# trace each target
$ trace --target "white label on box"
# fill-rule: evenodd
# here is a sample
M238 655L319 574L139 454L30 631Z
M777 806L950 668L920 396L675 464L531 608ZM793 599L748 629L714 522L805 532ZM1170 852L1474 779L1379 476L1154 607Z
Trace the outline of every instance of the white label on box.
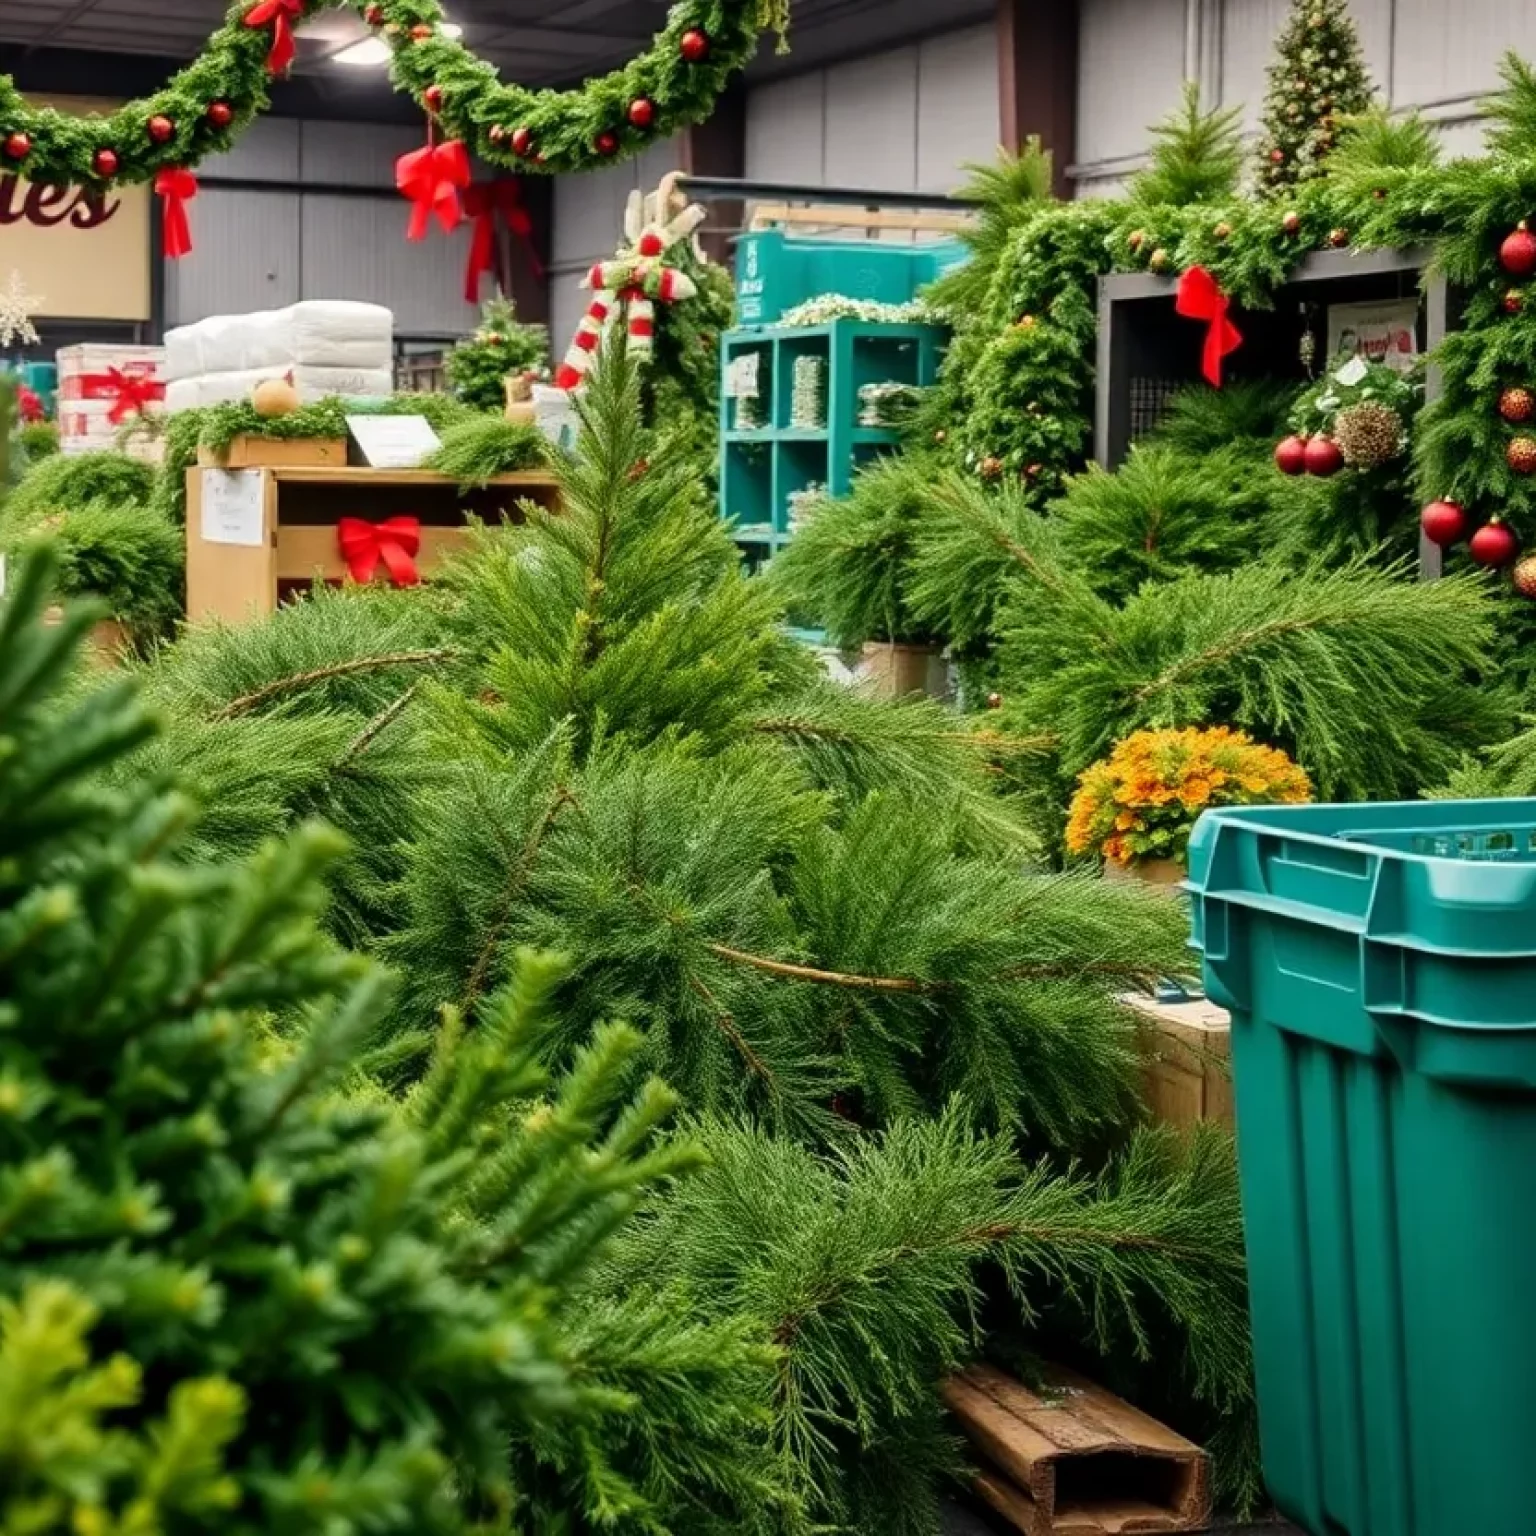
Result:
M727 395L732 398L757 398L759 394L759 384L761 353L754 351L741 354L732 359L728 372Z
M1395 301L1332 305L1328 311L1329 360L1358 357L1369 363L1379 363L1399 372L1410 371L1418 360L1417 334L1419 303L1416 298Z
M1345 387L1351 387L1363 381L1369 370L1369 365L1362 355L1356 353L1335 374L1336 382Z
M263 473L259 470L227 470L208 468L201 471L202 536L206 543L259 547L263 544L265 490Z
M348 429L369 466L378 469L415 469L441 446L440 439L423 416L358 415L346 417Z

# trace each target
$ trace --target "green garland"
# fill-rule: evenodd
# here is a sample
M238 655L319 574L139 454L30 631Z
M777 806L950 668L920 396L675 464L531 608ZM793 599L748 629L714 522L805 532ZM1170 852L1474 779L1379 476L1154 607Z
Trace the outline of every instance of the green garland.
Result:
M707 117L731 77L750 60L765 25L784 35L790 0L679 0L649 51L621 68L566 92L503 84L493 68L443 31L439 0L293 0L299 21L323 10L349 5L393 48L392 80L438 120L442 132L487 162L520 171L556 174L588 171L638 153ZM0 76L0 168L45 185L78 185L103 193L115 184L141 183L228 149L240 132L268 105L269 60L276 36L276 22L247 23L285 0L237 0L199 57L152 96L129 102L110 115L79 116L27 104L10 76Z

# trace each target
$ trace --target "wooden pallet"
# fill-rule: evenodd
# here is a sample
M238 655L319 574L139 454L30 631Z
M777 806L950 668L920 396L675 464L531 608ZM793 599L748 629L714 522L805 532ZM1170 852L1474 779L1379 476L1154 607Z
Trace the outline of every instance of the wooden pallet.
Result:
M946 1385L944 1399L983 1463L973 1485L979 1497L1023 1536L1147 1536L1204 1530L1211 1519L1209 1461L1204 1451L1104 1389L1063 1368L1048 1367L1048 1385L1037 1392L990 1366L977 1365Z
M1139 1041L1143 1056L1142 1093L1155 1121L1183 1128L1208 1121L1233 1128L1235 1115L1231 1065L1231 1020L1228 1012L1205 1000L1166 1005L1136 994L1122 999L1137 1016Z

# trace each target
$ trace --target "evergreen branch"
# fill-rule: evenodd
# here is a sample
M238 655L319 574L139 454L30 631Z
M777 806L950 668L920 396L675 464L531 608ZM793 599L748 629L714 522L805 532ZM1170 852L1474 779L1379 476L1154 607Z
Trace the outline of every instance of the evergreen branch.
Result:
M706 941L704 948L718 957L784 978L855 990L889 993L927 995L949 989L945 983L920 981L912 978L885 978L847 974L781 961L735 949L725 945Z
M690 974L688 980L689 987L703 1000L713 1013L717 1027L745 1062L752 1074L767 1084L778 1098L777 1079L764 1061L741 1033L733 1016L701 978Z
M258 708L284 693L299 691L329 680L399 666L432 666L454 659L459 653L450 647L428 650L349 658L323 667L277 679L258 689L232 700L212 717L215 721L224 721Z
M374 741L397 719L404 713L419 690L420 683L412 685L396 700L378 713L350 743L335 765L336 771L342 770L350 763L367 751Z

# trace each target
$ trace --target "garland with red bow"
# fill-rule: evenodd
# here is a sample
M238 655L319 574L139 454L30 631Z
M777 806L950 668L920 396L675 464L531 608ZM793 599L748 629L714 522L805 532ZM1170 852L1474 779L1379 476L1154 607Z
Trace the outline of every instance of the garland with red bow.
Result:
M308 16L330 9L350 9L393 54L390 79L440 120L447 139L460 141L480 160L523 173L570 174L613 165L707 119L728 83L756 53L763 28L785 28L789 0L677 0L650 48L620 68L564 92L502 82L495 70L445 30L442 0L240 0L195 61L150 96L130 101L107 117L58 111L26 101L10 76L0 74L0 166L37 185L82 186L101 193L116 185L152 183L161 172L195 168L206 155L227 151L238 132L267 107L270 82L295 62L297 28Z

